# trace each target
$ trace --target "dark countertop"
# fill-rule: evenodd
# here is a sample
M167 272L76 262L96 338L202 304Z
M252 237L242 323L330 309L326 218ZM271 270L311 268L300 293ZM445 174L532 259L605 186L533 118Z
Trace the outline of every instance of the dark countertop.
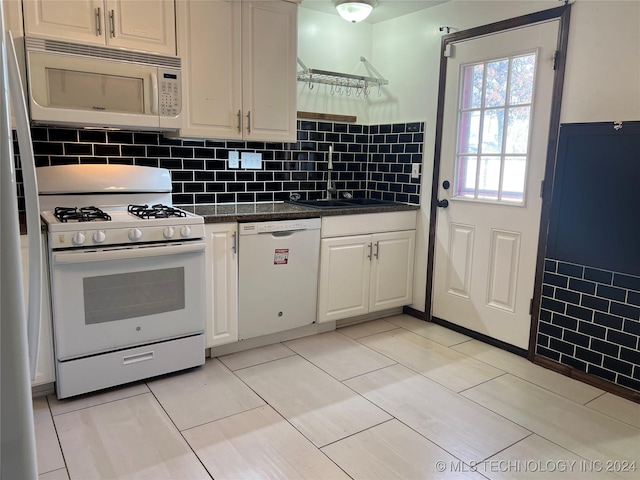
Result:
M272 203L248 203L230 204L179 206L180 208L204 217L205 223L243 222L289 219L315 218L326 216L361 214L414 210L418 210L420 206L411 204L402 204L382 206L353 207L326 209L321 209L284 202L276 202Z

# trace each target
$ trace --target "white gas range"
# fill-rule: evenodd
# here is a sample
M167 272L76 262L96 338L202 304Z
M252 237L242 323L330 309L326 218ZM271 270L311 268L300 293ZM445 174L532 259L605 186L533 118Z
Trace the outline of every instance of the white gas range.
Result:
M41 167L37 171L43 220L47 223L56 365L56 389L59 399L204 364L204 319L205 303L204 280L204 221L201 217L172 206L170 173L164 169L115 165L68 165L56 167Z
M99 208L94 206L78 207L58 206L52 211L41 211L41 217L48 225L50 248L55 249L96 247L112 245L131 245L155 242L167 242L200 239L204 237L203 218L180 209L162 204L148 205L137 205L105 206Z

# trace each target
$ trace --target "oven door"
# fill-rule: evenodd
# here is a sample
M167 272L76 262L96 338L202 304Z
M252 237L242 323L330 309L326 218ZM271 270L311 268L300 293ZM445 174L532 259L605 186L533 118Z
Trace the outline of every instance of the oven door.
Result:
M204 332L205 293L204 288L204 241L185 243L142 246L86 251L52 251L51 258L53 320L57 359L61 361L113 350Z

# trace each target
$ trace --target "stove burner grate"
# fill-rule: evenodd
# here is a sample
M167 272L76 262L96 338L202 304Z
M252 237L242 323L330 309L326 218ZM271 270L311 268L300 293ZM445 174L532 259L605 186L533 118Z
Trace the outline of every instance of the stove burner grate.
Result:
M106 221L111 221L111 216L95 206L90 206L88 207L83 207L79 208L75 207L55 207L54 212L54 216L61 222L76 221L83 222L99 220Z
M150 207L147 205L129 205L127 209L131 214L143 219L156 218L185 217L187 216L185 212L175 208L161 204L157 204Z

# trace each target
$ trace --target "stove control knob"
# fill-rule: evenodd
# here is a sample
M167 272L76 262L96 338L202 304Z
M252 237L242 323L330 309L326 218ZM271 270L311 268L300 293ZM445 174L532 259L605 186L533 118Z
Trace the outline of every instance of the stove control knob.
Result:
M187 238L185 237L189 237L191 234L191 228L188 226L183 226L180 231L181 236Z
M175 230L174 227L168 226L170 227L166 227L163 232L163 236L167 239L171 239L174 235L175 234Z
M104 231L102 230L98 230L100 231L96 231L93 236L93 239L95 243L102 243L105 241L106 237L106 235Z
M131 228L129 231L128 236L131 241L136 241L141 239L142 237L142 232L140 229L136 228Z
M73 244L76 245L80 245L84 244L86 238L84 233L82 232L78 232L73 235L72 240Z

